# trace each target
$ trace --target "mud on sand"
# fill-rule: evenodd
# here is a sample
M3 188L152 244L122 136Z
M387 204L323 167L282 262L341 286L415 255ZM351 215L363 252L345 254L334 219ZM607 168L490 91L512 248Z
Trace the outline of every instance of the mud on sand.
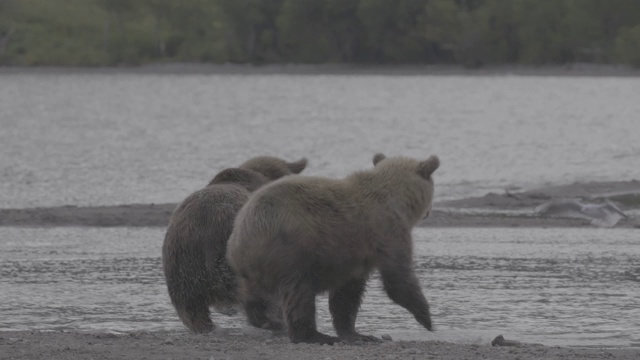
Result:
M470 359L519 360L534 359L618 359L625 360L640 359L640 348L613 349L548 347L534 344L522 344L518 346L492 346L488 343L462 344L437 341L386 341L380 344L338 344L333 346L304 344L292 344L287 337L265 334L261 335L233 334L217 332L213 334L197 335L181 332L139 332L124 334L84 333L49 331L45 332L34 331L30 332L0 332L0 359L46 359L51 360L74 359L277 359L289 360L334 359L436 359L453 360Z

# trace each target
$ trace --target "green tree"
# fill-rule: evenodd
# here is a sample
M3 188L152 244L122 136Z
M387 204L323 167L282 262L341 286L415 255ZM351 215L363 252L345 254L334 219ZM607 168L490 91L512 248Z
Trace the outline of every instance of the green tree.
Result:
M562 63L572 60L572 52L564 35L566 31L565 20L567 15L565 6L563 1L551 1L519 0L514 2L514 12L518 52L517 57L509 60L527 64Z
M515 6L516 0L486 0L479 6L465 15L462 27L462 32L459 45L457 49L457 60L468 66L480 66L487 63L513 63L518 59L520 50L518 40L516 15Z
M13 17L16 12L16 0L0 0L0 63L4 57L6 49L16 29L16 25Z
M565 0L567 10L566 27L570 46L575 49L575 60L591 62L607 62L612 60L615 45L619 29L633 26L640 23L640 1L634 0L610 0L606 1L594 0Z
M615 43L615 54L617 59L622 63L628 64L636 67L640 67L640 24L630 27L628 27L621 29Z
M326 0L323 4L323 9L321 21L324 35L330 45L331 57L334 61L347 62L357 62L364 61L363 53L365 52L364 45L364 41L365 31L357 16L357 11L360 0Z
M161 57L183 61L226 61L226 54L223 44L224 38L220 10L216 4L206 0L185 0L178 2L167 0L146 0L153 18L156 47Z
M428 45L427 55L429 62L452 62L455 58L455 51L460 40L462 32L463 7L472 6L466 2L457 3L449 0L429 0L425 6L424 15L421 20L420 26L424 34L424 38Z
M23 65L96 65L104 62L104 57L100 49L100 28L96 24L96 19L101 17L100 9L94 3L86 4L81 0L62 0L58 2L52 2L41 0L22 0L17 3L17 10L13 13L15 24L15 31L7 50L9 52L7 61Z
M283 4L278 21L281 48L283 56L294 61L309 62L357 62L366 61L365 36L365 30L358 17L359 0L286 0Z
M270 0L266 1L256 0L216 0L221 11L226 47L229 60L235 62L250 62L257 63L276 59L278 50L276 19L281 8L282 0Z
M469 66L506 63L555 64L571 62L622 63L638 65L638 27L640 23L640 0L232 0L18 0L0 0L0 64L33 65L102 65L139 64L162 61L263 63L284 62L322 63L327 62L352 63L424 63L455 62Z
M366 30L366 46L370 51L369 61L376 62L397 63L402 62L417 63L424 62L429 55L429 43L420 27L421 22L424 17L428 0L408 0L404 1L386 0L361 0L357 12L358 18Z

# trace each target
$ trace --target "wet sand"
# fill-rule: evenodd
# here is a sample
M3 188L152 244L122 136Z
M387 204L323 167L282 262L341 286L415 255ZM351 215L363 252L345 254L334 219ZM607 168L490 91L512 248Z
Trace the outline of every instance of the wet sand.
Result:
M544 346L527 343L526 339L512 339L505 333L506 339L520 342L519 346L492 346L489 341L480 340L474 343L435 341L386 341L380 344L341 344L334 346L321 346L305 344L291 344L288 338L258 330L248 333L244 330L219 330L211 334L195 335L185 331L169 332L138 332L121 334L101 333L82 333L70 331L4 331L0 331L0 359L273 359L486 359L619 359L628 360L640 358L640 348L577 348ZM456 227L592 227L586 219L548 218L533 215L536 205L561 197L579 197L595 201L605 198L615 202L623 210L631 215L615 226L640 228L638 212L640 208L640 180L639 181L576 184L518 192L513 190L498 194L488 194L482 197L463 199L436 203L432 215L423 226ZM0 209L0 226L94 226L98 227L121 226L165 227L176 203L160 204L135 204L115 206L81 207L70 206L26 209Z
M216 333L203 335L163 332L138 332L125 334L83 333L50 331L46 332L0 332L0 359L47 359L51 360L74 359L267 359L293 360L298 359L438 359L451 360L470 359L519 360L534 359L619 359L628 360L640 358L640 348L577 348L551 347L522 343L517 346L493 346L489 343L457 344L440 341L388 341L378 344L338 344L333 346L304 344L291 344L287 337L250 334L226 334Z
M512 190L500 194L490 193L484 196L435 203L432 215L420 226L445 227L591 227L590 221L584 219L549 217L544 217L533 214L535 207L551 200L566 197L577 197L596 202L602 199L610 199L624 211L631 212L640 210L640 181L614 182L584 183L543 188L520 192ZM177 203L164 203L162 204L130 204L111 206L79 207L75 206L17 209L0 209L0 226L82 226L105 227L119 226L138 227L163 227L167 225L172 212L176 207ZM640 217L631 216L618 222L617 227L640 228Z

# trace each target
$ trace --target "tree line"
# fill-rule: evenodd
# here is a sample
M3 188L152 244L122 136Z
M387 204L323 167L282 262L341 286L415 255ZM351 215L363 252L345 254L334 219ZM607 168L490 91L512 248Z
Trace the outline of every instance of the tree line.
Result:
M0 0L0 65L116 66L161 62L247 63L257 64L280 63L429 64L457 64L474 67L490 64L530 64L535 65L572 63L627 64L640 67L640 0L180 0Z

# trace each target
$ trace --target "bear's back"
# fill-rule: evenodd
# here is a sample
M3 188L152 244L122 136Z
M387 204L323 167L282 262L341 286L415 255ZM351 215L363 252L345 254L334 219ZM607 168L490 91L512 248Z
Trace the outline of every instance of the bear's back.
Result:
M246 202L250 193L242 186L227 184L218 184L209 186L195 192L185 199L172 215L165 237L164 249L165 253L173 252L175 247L199 249L199 247L206 246L215 251L225 251L226 241L231 232L234 219L241 208ZM213 242L206 239L218 239Z
M280 180L264 187L254 193L238 214L228 244L227 257L231 265L237 267L236 271L254 273L252 277L261 278L260 272L281 273L284 277L287 269L295 268L301 271L312 264L327 264L323 269L316 269L331 278L342 274L330 274L330 269L341 269L358 274L366 271L373 263L373 247L368 246L371 228L367 215L367 206L363 201L364 197L348 181L313 177L296 176Z
M266 225L273 222L280 224L288 224L293 227L302 228L309 226L320 218L326 223L330 224L345 220L353 219L362 207L363 196L345 180L305 176L289 176L267 185L255 192L250 198L238 216L239 222L257 220L259 224Z

